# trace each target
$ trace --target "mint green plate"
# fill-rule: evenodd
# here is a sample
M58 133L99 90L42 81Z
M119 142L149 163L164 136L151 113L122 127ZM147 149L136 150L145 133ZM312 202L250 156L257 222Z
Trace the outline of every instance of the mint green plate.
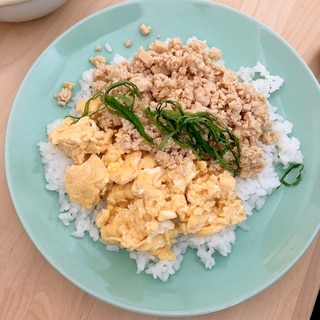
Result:
M275 282L289 270L305 252L318 232L320 223L320 152L318 146L320 119L320 92L318 83L305 63L287 43L267 27L247 16L227 7L204 1L160 0L156 1L130 1L101 11L79 22L55 40L37 60L23 81L12 108L7 130L5 153L7 179L12 199L19 217L26 231L39 250L53 266L72 282L88 293L106 302L121 308L146 314L178 316L203 314L223 309L239 303L257 294ZM285 78L285 84L279 93L273 95L272 102L288 120L294 123L294 135L300 139L305 157L305 171L302 182L295 188L280 188L269 198L263 210L248 219L249 231L236 230L237 240L232 253L226 257L216 256L216 266L211 270L205 270L192 251L188 251L179 272L165 283L143 274L136 274L135 262L124 252L117 253L107 252L102 244L95 243L87 237L81 240L71 237L68 230L57 218L58 207L56 194L45 190L44 173L36 143L46 139L46 124L65 115L67 111L57 107L53 96L60 88L63 81L77 82L83 71L91 67L88 58L96 54L94 49L97 44L109 43L113 49L113 53L104 52L108 58L112 58L115 51L129 58L138 48L156 40L158 35L162 41L169 37L180 37L183 41L192 36L207 40L209 45L221 48L227 68L237 69L241 66L253 66L260 60L271 72ZM152 33L146 37L139 34L138 27L142 22L152 26ZM123 41L130 39L134 42L132 48L124 48Z

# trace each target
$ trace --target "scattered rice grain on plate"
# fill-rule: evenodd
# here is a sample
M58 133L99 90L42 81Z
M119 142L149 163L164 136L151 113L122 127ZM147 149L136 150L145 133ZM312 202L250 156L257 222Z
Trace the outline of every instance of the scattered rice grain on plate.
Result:
M109 42L106 42L105 44L105 48L107 52L112 53L113 50L112 47Z

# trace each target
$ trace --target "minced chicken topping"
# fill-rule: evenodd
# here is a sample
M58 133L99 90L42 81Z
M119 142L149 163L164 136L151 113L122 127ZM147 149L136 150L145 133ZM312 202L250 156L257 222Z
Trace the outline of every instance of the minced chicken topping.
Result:
M152 30L151 26L147 25L143 23L143 24L140 25L139 29L141 34L147 36L145 35L149 35L151 32L151 28Z
M58 105L65 107L72 97L72 91L74 87L74 83L68 82L64 82L61 91L55 95L55 97L57 100Z
M125 61L119 65L110 65L102 55L90 59L96 67L94 71L94 81L92 87L94 91L102 91L112 83L122 80L129 80L137 85L142 95L142 99L137 107L137 111L139 115L139 109L148 106L154 109L160 100L167 99L179 101L185 110L192 112L201 111L209 111L218 116L233 132L240 139L241 149L241 177L249 177L252 173L261 171L264 166L263 152L259 145L261 143L270 144L276 141L277 135L271 131L268 108L266 98L255 90L251 85L239 83L236 74L217 63L221 58L221 51L216 48L208 49L205 42L194 40L185 46L178 38L167 41L168 43L157 41L151 44L148 51L140 48L130 63ZM157 152L156 147L149 144L139 137L132 125L124 120L122 130L126 133L121 141L125 152L132 149ZM191 156L189 151L182 150L176 145L169 143L164 151L170 155L168 166L176 165L179 161L179 157ZM118 123L121 119L115 118L106 111L96 120L101 128L108 128ZM162 137L156 128L145 119L140 111L141 121L150 136L160 143Z
M178 101L186 111L191 113L201 111L210 112L219 117L238 138L241 146L240 177L248 177L264 168L264 160L261 145L272 143L278 138L271 130L267 100L250 85L239 83L236 74L218 63L221 58L221 51L216 48L208 48L205 42L194 40L185 45L178 39L171 39L165 43L156 40L146 51L141 47L130 61L110 65L102 55L90 59L95 66L92 88L94 92L103 91L110 85L121 80L128 80L137 85L141 94L141 99L136 103L134 111L143 125L145 130L155 143L154 145L147 142L130 122L107 111L98 112L92 117L85 116L75 123L69 117L49 135L49 141L63 151L73 160L74 164L68 167L65 175L66 189L72 201L80 203L84 209L92 208L102 199L106 201L106 207L99 212L96 222L104 242L132 250L148 250L160 259L168 260L176 258L170 249L177 234L187 234L210 235L219 231L227 226L239 223L245 219L245 211L236 194L236 182L234 177L217 163L201 161L188 149L183 149L170 139L162 150L157 149L163 138L159 131L142 112L147 106L154 110L160 101L167 99ZM90 102L91 112L99 109L102 103L99 99ZM77 106L78 112L83 113L86 101L80 101Z

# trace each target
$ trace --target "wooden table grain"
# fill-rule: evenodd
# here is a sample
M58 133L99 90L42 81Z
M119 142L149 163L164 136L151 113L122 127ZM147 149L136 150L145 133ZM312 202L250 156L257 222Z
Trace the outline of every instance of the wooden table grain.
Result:
M0 174L0 319L10 320L21 319L66 319L73 320L120 319L145 320L160 319L160 317L141 315L122 310L95 299L72 284L51 266L37 250L20 224L9 195L5 177L4 158L4 143L7 120L14 97L26 73L39 55L54 39L69 27L81 19L98 10L119 2L115 0L69 0L64 6L48 16L32 21L20 23L0 23L0 138L1 149ZM320 281L320 241L319 236L294 267L278 281L259 294L240 304L221 311L196 317L202 320L227 320L231 319L262 320L305 320L309 319L318 293ZM280 34L302 57L306 61L318 80L320 80L320 0L217 0L216 2L235 8L256 18Z

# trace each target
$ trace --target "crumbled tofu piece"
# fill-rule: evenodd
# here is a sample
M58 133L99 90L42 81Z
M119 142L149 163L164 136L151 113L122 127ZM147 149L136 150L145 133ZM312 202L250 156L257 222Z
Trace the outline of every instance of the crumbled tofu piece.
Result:
M144 35L148 35L150 34L152 29L151 26L147 25L143 23L143 24L140 25L139 29L141 34Z
M127 48L132 46L132 40L127 40L124 42L124 46L127 47Z
M172 219L175 219L177 216L176 212L173 210L163 210L159 212L158 220L160 221L164 221Z
M141 47L140 48L136 54L135 57L139 59L149 68L151 67L154 61L154 58L146 51Z
M71 90L74 88L75 84L71 82L63 82L63 87Z
M222 58L222 53L220 49L213 47L209 50L209 52L208 53L210 58L216 61L221 60Z
M152 43L149 47L149 49L154 51L159 54L164 54L162 53L168 52L168 46L166 45L167 44L158 40L156 40L156 41Z
M72 91L75 85L74 83L70 82L64 82L61 91L53 96L56 98L58 105L65 107L70 100L72 96Z
M92 90L95 92L101 91L100 92L105 90L107 86L106 82L102 80L97 80L92 83Z
M100 68L104 66L105 64L106 66L107 61L105 57L101 55L96 55L98 56L92 57L89 59L91 63L92 63L98 68Z

